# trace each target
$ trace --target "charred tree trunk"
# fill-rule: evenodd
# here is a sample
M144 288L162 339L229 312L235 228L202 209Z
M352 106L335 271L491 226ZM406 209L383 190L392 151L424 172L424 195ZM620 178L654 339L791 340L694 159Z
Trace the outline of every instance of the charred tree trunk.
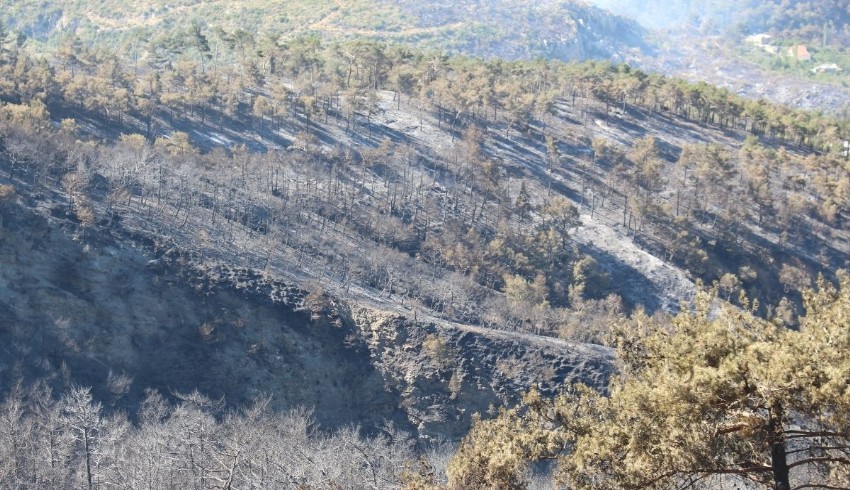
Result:
M773 474L775 490L790 490L790 486L789 469L787 461L787 454L784 436L781 427L783 414L781 405L771 408L771 413L767 428L771 438L770 448L771 456L771 466Z

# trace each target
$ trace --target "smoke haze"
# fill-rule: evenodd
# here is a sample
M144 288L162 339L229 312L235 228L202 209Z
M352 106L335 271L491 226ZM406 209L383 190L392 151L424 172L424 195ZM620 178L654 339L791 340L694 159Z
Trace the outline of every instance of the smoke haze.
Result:
M729 22L734 20L730 14L729 2L716 1L682 0L588 0L594 5L620 15L634 19L646 28L657 29L678 28L687 25L715 30L722 30Z

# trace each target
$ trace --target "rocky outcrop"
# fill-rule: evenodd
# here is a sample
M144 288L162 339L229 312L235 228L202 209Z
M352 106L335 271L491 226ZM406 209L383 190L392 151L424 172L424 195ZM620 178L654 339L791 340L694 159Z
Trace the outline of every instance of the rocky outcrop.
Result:
M398 394L400 406L421 437L444 437L456 440L467 433L473 413L486 414L501 406L510 406L517 402L522 393L534 387L548 395L555 395L564 384L581 382L601 389L605 387L612 370L612 355L611 350L596 346L566 343L557 340L531 336L513 336L450 324L418 323L402 316L362 309L354 317L366 340L375 368L381 373L389 389Z

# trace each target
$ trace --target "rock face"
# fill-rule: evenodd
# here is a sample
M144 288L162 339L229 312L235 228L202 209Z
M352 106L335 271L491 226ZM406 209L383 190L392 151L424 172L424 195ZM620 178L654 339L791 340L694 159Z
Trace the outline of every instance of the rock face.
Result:
M421 436L457 439L467 431L473 412L485 412L492 406L512 403L532 385L550 393L566 382L581 381L603 389L612 370L611 353L599 347L572 345L553 339L517 336L456 325L417 322L400 316L348 305L316 292L311 294L274 281L253 271L214 266L117 229L96 232L82 228L58 211L35 212L31 206L0 202L0 387L4 393L16 382L46 378L59 389L72 384L91 386L104 405L134 413L146 389L156 389L166 395L196 390L236 408L263 394L271 395L275 408L312 407L317 422L326 429L354 423L368 430L389 421ZM109 384L110 374L124 373L134 380L125 392Z
M397 315L360 310L354 316L364 335L375 367L382 375L389 388L398 395L401 406L421 437L445 437L457 440L467 432L473 413L485 413L499 406L515 404L521 394L535 387L545 394L555 394L564 383L580 382L601 388L605 386L612 371L612 356L610 350L598 346L572 345L552 339L486 334L461 326L430 323L422 324Z

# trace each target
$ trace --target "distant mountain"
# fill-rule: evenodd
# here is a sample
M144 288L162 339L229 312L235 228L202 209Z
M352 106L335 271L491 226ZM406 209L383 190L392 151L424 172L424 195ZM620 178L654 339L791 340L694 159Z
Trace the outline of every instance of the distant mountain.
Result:
M850 23L850 4L840 0L711 0L705 1L683 0L591 0L594 5L636 20L644 26L650 28L675 28L689 25L710 33L729 33L752 34L762 32L769 32L805 42L835 46L846 46L850 38L850 32L847 28Z
M117 46L143 42L165 30L191 30L195 25L204 28L219 28L230 31L241 29L258 39L288 37L311 33L327 38L369 38L442 50L446 52L512 59L542 57L566 60L594 58L608 59L644 45L644 31L636 23L582 2L547 0L537 2L500 0L468 0L456 2L419 2L408 0L384 0L375 2L362 0L306 1L301 0L181 1L155 0L129 3L110 0L99 2L49 0L37 3L23 0L8 0L0 17L8 25L49 46L55 46L71 33L85 42L107 43Z

